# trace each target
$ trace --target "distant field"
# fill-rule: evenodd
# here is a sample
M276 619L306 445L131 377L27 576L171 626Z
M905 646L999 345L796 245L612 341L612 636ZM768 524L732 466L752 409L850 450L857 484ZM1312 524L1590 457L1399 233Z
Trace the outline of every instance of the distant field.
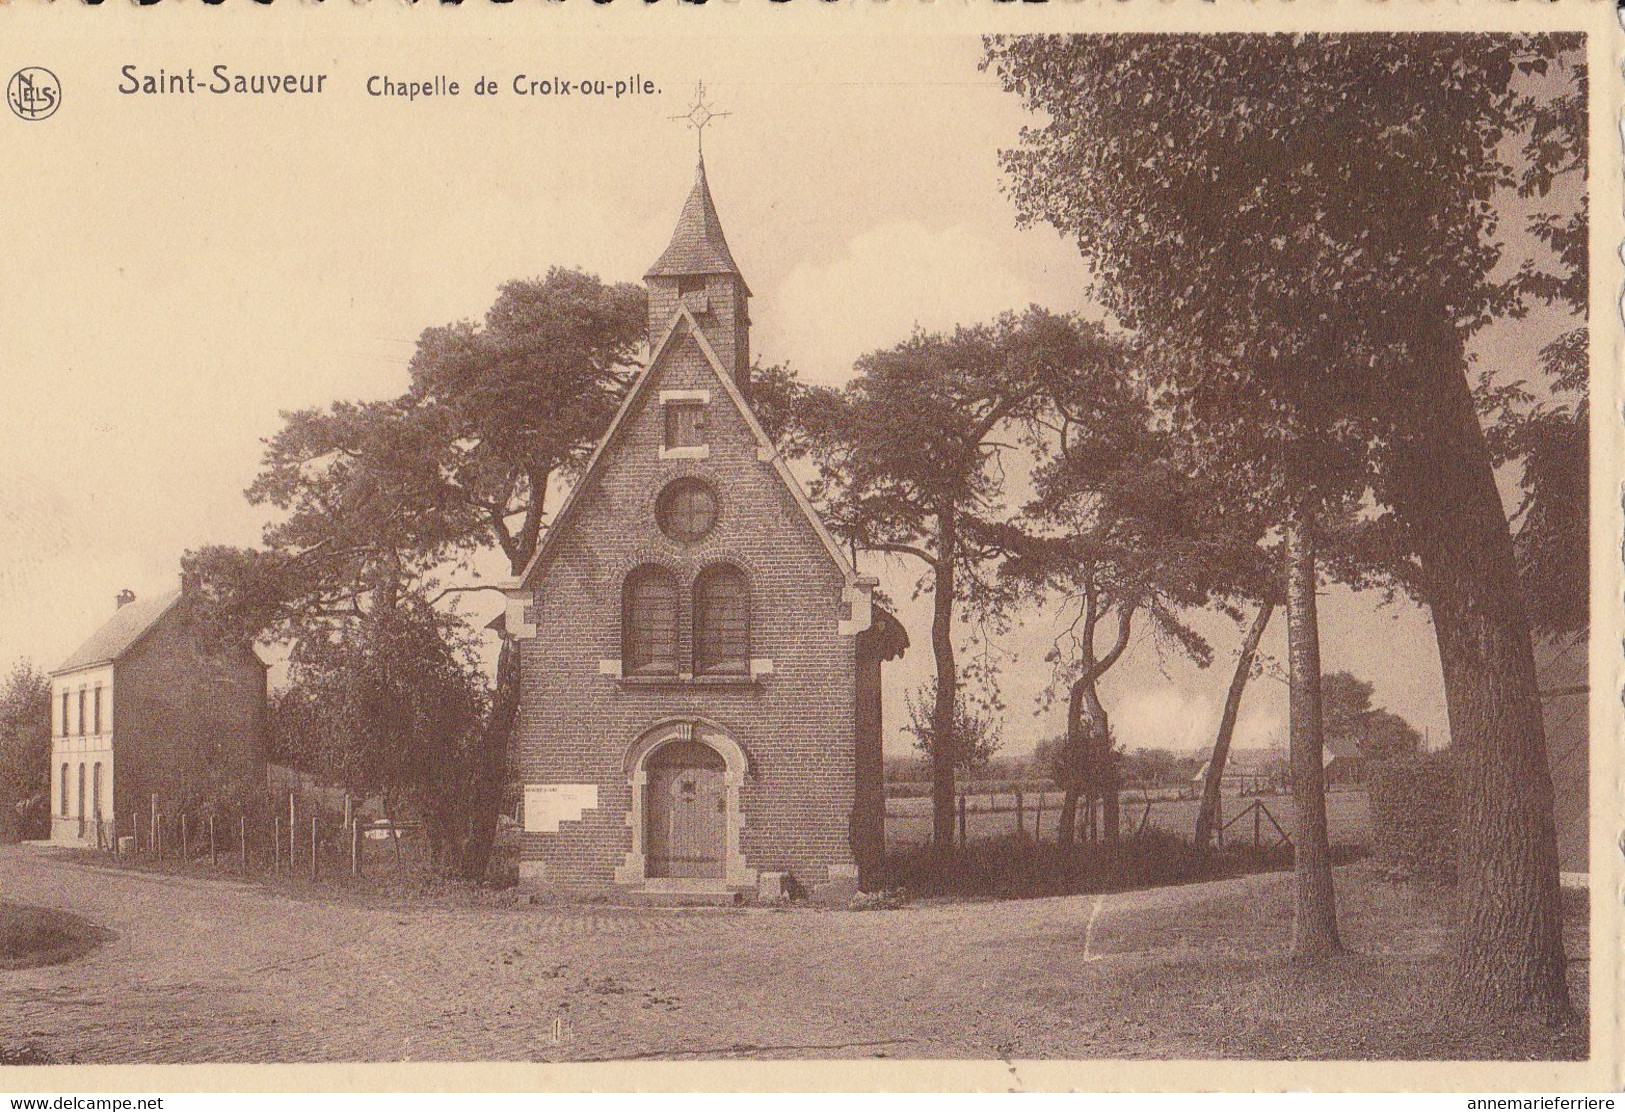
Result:
M1121 820L1124 831L1138 830L1143 818L1147 827L1180 834L1188 838L1193 835L1198 805L1196 800L1159 799L1147 805L1135 796L1124 796L1121 806ZM1363 789L1327 793L1329 836L1333 844L1364 846L1370 843L1370 822L1367 795ZM887 799L886 837L889 848L929 842L931 823L931 800L921 798ZM1000 794L996 796L973 796L968 799L966 822L968 836L974 840L1016 832L1015 795ZM1288 834L1295 833L1295 812L1290 795L1268 795L1243 798L1227 795L1222 802L1224 818L1229 819L1255 800L1263 804ZM1043 838L1053 837L1062 797L1058 791L1041 796L1023 794L1023 821L1029 835L1041 821ZM1226 840L1253 840L1253 819L1248 815L1226 834ZM1262 825L1265 844L1271 841L1273 832L1266 820Z

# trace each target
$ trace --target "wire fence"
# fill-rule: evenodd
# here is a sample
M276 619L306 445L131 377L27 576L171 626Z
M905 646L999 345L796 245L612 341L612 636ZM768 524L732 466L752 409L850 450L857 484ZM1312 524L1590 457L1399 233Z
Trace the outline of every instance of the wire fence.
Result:
M358 877L381 870L396 872L420 870L430 863L420 824L365 817L346 797L341 815L320 807L302 806L296 793L289 793L285 808L279 803L270 814L166 813L155 796L150 806L116 819L83 819L82 839L118 859L155 863L172 862L209 867L241 875L303 875L313 880L336 876Z
M1061 791L975 791L968 789L955 795L954 811L956 840L961 842L1012 836L1051 840L1056 836L1063 798ZM1253 843L1255 820L1261 846L1292 838L1296 823L1292 797L1286 792L1252 791L1242 794L1228 791L1221 796L1216 828L1229 826L1224 839ZM1119 794L1120 833L1126 835L1155 830L1193 839L1200 802L1199 795L1174 789L1129 790ZM1365 787L1352 785L1331 788L1326 794L1331 840L1341 844L1362 846L1370 844L1370 813ZM889 849L932 841L933 809L930 797L889 796L886 801L886 839ZM1086 826L1085 805L1080 802L1079 825Z

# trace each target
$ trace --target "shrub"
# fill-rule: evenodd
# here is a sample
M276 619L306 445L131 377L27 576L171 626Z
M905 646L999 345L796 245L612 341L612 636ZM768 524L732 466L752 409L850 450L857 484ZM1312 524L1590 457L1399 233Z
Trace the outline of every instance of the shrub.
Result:
M1374 762L1367 780L1373 831L1373 851L1376 861L1397 878L1454 883L1456 872L1457 791L1454 753L1448 750Z
M1114 843L1080 844L1064 847L1012 834L939 850L931 846L910 847L887 854L880 889L902 888L921 896L969 896L1028 897L1100 892L1181 882L1238 871L1239 855L1228 853L1211 856L1205 864L1197 861L1187 840L1167 832L1150 830Z

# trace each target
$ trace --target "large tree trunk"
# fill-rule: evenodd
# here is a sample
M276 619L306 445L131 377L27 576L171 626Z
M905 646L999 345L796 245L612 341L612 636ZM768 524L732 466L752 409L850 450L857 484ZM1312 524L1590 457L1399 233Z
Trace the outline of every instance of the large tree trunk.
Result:
M1211 757L1204 782L1203 793L1195 827L1195 847L1199 855L1205 855L1211 847L1221 795L1222 778L1242 699L1262 637L1273 613L1274 601L1267 601L1261 605L1243 641L1240 654L1227 694Z
M953 508L941 508L937 513L938 533L937 558L934 570L933 613L931 636L936 678L935 699L932 714L932 752L933 844L942 850L953 845L955 820L955 713L958 676L952 636L957 550L957 523Z
M1317 580L1313 516L1300 512L1289 527L1285 543L1289 673L1289 742L1296 821L1295 842L1295 907L1292 954L1297 959L1316 960L1341 949L1337 928L1325 805L1320 670L1316 597Z
M1098 694L1098 680L1120 659L1128 644L1134 608L1120 605L1117 610L1117 630L1113 644L1104 656L1096 657L1094 650L1096 628L1101 612L1092 579L1085 578L1086 600L1080 639L1084 651L1081 675L1072 683L1068 700L1064 796L1056 843L1065 846L1073 843L1079 800L1087 793L1091 806L1086 807L1091 841L1094 835L1094 799L1111 796L1110 806L1101 808L1106 817L1108 837L1115 837L1117 800L1109 720Z
M462 867L465 878L478 881L485 878L489 865L499 818L512 736L517 719L520 698L519 645L506 637L500 650L496 684L490 716L480 735L474 780L475 798L470 802L469 837L462 856Z
M1074 842L1080 800L1085 798L1086 791L1099 792L1099 774L1105 769L1096 747L1109 743L1109 725L1105 710L1098 697L1097 681L1101 670L1097 661L1086 658L1082 675L1069 689L1065 764L1068 774L1057 832L1057 844L1067 846ZM1090 813L1091 832L1093 817Z
M1073 684L1068 696L1067 730L1063 753L1063 798L1057 825L1056 840L1058 846L1069 846L1074 843L1082 781L1081 762L1082 743L1080 737L1081 704L1083 697L1083 684L1080 679Z
M1528 1010L1555 1020L1572 1015L1567 989L1551 782L1529 627L1522 605L1510 531L1494 478L1494 470L1465 375L1461 340L1446 328L1435 337L1426 400L1405 408L1406 434L1397 446L1388 495L1413 539L1436 632L1460 792L1457 895L1460 923L1457 958L1460 989L1470 1005L1501 1011Z
M1101 815L1102 838L1109 843L1118 842L1120 834L1120 795L1119 766L1115 749L1108 735L1100 755L1102 763L1100 790L1102 804Z

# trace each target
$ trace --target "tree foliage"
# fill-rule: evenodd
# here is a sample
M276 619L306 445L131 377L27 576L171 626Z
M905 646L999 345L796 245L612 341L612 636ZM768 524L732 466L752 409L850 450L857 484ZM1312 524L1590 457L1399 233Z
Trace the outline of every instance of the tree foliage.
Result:
M1558 253L1555 261L1513 258L1518 277L1507 279L1499 203L1508 189L1544 196L1565 176L1584 172L1583 79L1572 36L1121 35L1074 38L990 38L985 63L1049 123L1023 129L1021 144L1003 156L1022 221L1051 223L1073 238L1098 270L1094 292L1147 347L1183 429L1245 494L1264 497L1303 497L1306 487L1329 498L1373 487L1383 506L1382 450L1397 436L1396 410L1425 377L1416 363L1433 361L1412 329L1418 316L1432 316L1467 336L1538 297L1584 305L1584 210L1532 217L1531 228ZM1543 83L1556 83L1562 93L1542 98Z
M951 747L953 763L959 775L968 777L986 768L1001 748L997 721L985 708L974 705L962 689L957 695L953 729L944 742ZM909 720L904 729L915 738L914 747L924 756L928 770L933 767L938 738L933 729L933 712L936 700L936 681L932 679L923 684L917 694L905 694L905 705Z
M1464 899L1458 963L1463 991L1488 1006L1568 1014L1550 794L1527 614L1516 605L1521 577L1479 413L1468 375L1470 340L1492 321L1522 313L1535 298L1581 304L1585 282L1585 218L1583 186L1586 89L1579 35L1100 36L988 39L986 64L1043 119L1004 157L1021 218L1049 222L1076 240L1098 277L1095 294L1136 335L1176 414L1174 422L1214 474L1266 507L1311 527L1326 507L1364 506L1433 614L1455 742L1465 753L1461 816ZM1546 252L1526 252L1500 225L1508 196L1518 192L1555 210L1533 214L1527 230Z
M484 548L501 549L514 575L529 564L547 524L551 489L575 474L607 427L632 376L645 325L646 294L635 284L606 285L591 275L556 267L540 280L506 282L483 320L425 329L411 364L409 389L397 398L286 413L283 428L268 441L261 471L247 493L250 501L275 513L258 549L208 548L187 555L186 569L197 574L214 621L227 631L290 643L296 670L308 652L311 681L337 667L323 655L385 634L369 627L404 605L420 631L438 630L451 652L463 634L454 623L429 621L422 610L479 584L449 582ZM513 647L505 643L496 688L478 744L464 756L462 785L474 815L457 856L470 876L482 876L495 829L519 695ZM389 634L389 644L428 652L417 664L429 676L445 666L426 636L400 640Z
M29 801L48 793L50 781L51 727L51 687L49 677L27 660L17 660L0 688L0 798L6 806ZM24 837L41 837L48 832L37 829L23 831ZM48 809L36 807L24 809L43 816Z
M466 625L411 596L396 607L372 611L363 620L299 642L290 659L289 682L274 701L272 719L277 745L298 766L363 797L381 795L390 814L403 802L424 819L436 860L447 861L466 846L475 791L473 758L486 711L487 690Z
M437 466L446 490L476 521L456 538L463 548L499 546L517 574L535 551L546 521L549 488L557 478L575 474L604 433L636 371L636 355L645 342L647 302L643 287L627 283L608 285L580 271L554 267L543 280L505 282L481 324L463 322L424 330L412 361L409 400L415 413L433 427Z
M1328 749L1341 756L1356 755L1367 760L1379 760L1417 754L1422 748L1422 734L1400 715L1372 705L1374 685L1346 671L1323 673L1321 685L1324 729Z
M858 550L919 560L924 569L919 585L933 596L932 646L937 682L931 729L938 739L952 735L960 672L954 635L956 609L966 603L994 613L1009 598L987 568L1005 540L994 527L1014 513L1006 498L1006 457L1020 448L1053 398L1117 354L1100 327L1034 307L975 326L961 326L949 333L917 333L904 343L860 357L853 380L842 390L792 387L781 374L763 385L770 416L790 427L786 442L815 462L818 477L811 487L835 533ZM952 748L939 748L933 770L933 832L939 845L952 841L954 793Z

